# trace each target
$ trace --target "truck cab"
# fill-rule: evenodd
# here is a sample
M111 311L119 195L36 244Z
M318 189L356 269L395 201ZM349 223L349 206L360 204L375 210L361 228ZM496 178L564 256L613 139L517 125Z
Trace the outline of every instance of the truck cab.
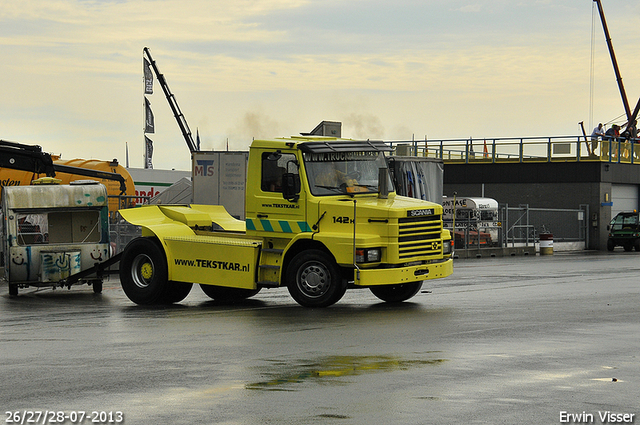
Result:
M155 239L165 258L156 262L169 269L161 272L164 280L200 284L205 293L215 298L232 298L252 295L263 288L286 286L294 299L305 307L326 307L338 301L349 287L368 287L374 295L387 302L400 302L413 297L420 289L424 280L446 277L452 273L452 248L450 232L443 229L442 207L434 203L395 195L384 155L392 149L383 142L346 140L327 137L293 137L288 139L255 140L250 147L246 182L245 221L236 220L219 208L193 205L176 210L168 206L143 207L134 212L121 210L123 217L134 224L143 224L143 236ZM121 263L121 280L126 293L131 283L135 292L147 283L138 278L144 259L129 262L126 248ZM244 271L244 278L212 263L204 263L204 259L214 257L239 266L234 271ZM185 264L209 264L207 272L194 274ZM171 296L150 297L151 302L177 299ZM197 252L201 258L185 258L186 250ZM180 222L171 232L167 226L170 220ZM134 297L134 302L147 303L147 297ZM175 246L173 236L179 234L181 247ZM144 213L146 208L156 208L155 212ZM163 225L154 225L153 215ZM179 264L175 261L179 251L181 256ZM187 237L191 231L196 238Z

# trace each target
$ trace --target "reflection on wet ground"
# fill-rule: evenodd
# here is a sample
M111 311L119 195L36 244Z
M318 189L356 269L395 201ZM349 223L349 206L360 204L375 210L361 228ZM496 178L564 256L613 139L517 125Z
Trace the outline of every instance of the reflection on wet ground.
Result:
M296 391L296 384L311 381L320 384L342 384L343 382L336 378L374 373L404 371L419 367L431 365L437 365L447 360L439 358L423 359L405 359L394 356L327 356L315 362L302 361L292 364L281 361L275 361L269 368L273 370L262 373L270 379L246 385L246 389L273 391Z

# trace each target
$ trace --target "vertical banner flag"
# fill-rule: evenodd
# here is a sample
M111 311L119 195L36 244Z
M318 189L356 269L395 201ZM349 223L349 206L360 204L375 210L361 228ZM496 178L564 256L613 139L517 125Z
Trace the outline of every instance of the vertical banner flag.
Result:
M153 76L152 72L150 68L150 64L146 58L143 58L143 71L145 83L145 94L153 94Z
M145 136L145 169L153 169L152 161L153 149L153 144L152 140Z
M151 109L149 100L145 97L145 133L154 133L154 117Z

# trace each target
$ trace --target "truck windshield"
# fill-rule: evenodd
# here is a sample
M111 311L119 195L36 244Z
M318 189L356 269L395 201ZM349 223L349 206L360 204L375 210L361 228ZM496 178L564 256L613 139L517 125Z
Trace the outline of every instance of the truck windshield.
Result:
M634 229L638 224L638 214L627 214L621 213L616 216L610 223L612 230Z
M341 194L374 193L378 192L379 169L387 167L384 154L380 152L337 152L333 153L304 153L303 157L311 193L316 196ZM387 187L393 188L390 178Z

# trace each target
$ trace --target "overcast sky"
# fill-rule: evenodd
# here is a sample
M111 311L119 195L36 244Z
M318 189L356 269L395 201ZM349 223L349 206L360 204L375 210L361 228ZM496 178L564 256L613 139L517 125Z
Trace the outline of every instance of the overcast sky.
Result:
M128 143L130 167L143 167L144 91L142 68L143 47L148 46L195 135L198 128L203 150L224 149L246 150L253 138L282 137L310 131L322 120L341 121L343 137L392 140L577 135L580 120L587 126L616 119L624 112L599 18L592 33L593 0L585 0L209 0L0 0L0 139L42 146L44 150L67 158L117 159L124 165ZM602 0L631 108L640 98L640 11L640 1ZM155 117L153 168L190 169L190 154L157 81L154 94L149 97ZM592 34L595 38L593 92L591 88Z

